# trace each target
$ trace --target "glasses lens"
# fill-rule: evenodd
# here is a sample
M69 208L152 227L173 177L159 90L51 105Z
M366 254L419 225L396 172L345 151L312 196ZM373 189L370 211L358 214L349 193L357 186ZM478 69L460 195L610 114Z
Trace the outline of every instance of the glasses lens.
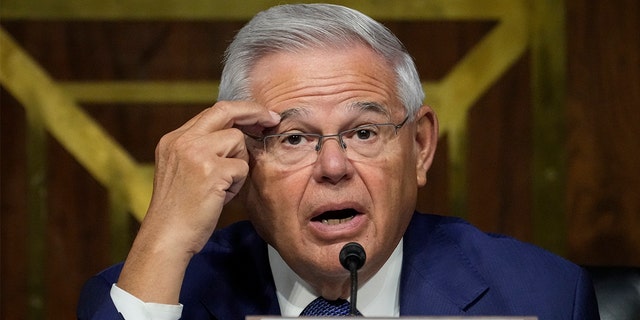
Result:
M393 125L382 125L369 125L360 127L345 131L341 133L343 141L347 147L349 157L355 160L373 158L379 155L383 150L386 143L390 140L393 129Z
M266 152L274 158L273 160L283 165L306 164L314 161L316 152L315 148L318 143L319 135L300 133L293 133L289 134L282 134L267 136L264 139L265 148Z
M268 157L268 161L272 161L280 165L291 167L302 167L313 163L316 161L321 148L328 140L335 139L342 146L347 158L357 161L365 161L377 157L385 151L392 140L396 138L397 129L404 125L404 121L399 126L392 123L374 124L361 126L332 135L323 135L304 133L289 133L268 135L263 138L265 155Z

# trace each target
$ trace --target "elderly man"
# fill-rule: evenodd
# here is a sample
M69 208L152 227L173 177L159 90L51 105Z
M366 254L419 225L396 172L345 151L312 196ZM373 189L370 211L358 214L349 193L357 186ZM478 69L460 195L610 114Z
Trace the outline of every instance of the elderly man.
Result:
M589 279L579 267L540 249L503 237L487 235L459 219L414 213L418 188L425 185L436 147L439 126L432 108L422 104L424 96L414 63L398 39L383 26L357 11L334 5L284 5L260 13L239 32L227 51L218 102L160 140L157 148L154 190L150 207L124 264L113 267L90 279L83 292L78 311L79 318L174 319L241 319L248 315L321 315L303 310L310 304L324 303L327 308L349 305L350 274L337 259L341 249L348 242L359 242L366 250L367 260L359 272L360 282L357 310L366 316L433 315L533 315L545 319L597 319L597 308ZM213 232L225 204L237 195L244 199L250 220Z

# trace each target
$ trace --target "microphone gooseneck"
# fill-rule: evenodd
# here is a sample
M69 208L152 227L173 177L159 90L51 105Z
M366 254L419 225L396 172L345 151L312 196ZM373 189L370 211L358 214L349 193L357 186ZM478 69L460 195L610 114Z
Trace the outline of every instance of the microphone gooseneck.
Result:
M358 243L354 242L346 243L341 250L339 256L340 262L344 268L350 271L351 277L351 284L350 301L351 299L350 315L357 315L356 309L358 284L357 271L364 265L366 258L366 254L363 247Z

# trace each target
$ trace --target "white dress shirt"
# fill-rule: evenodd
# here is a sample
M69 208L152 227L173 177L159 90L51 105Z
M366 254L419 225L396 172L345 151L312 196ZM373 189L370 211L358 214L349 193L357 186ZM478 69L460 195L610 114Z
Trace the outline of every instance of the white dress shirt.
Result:
M401 240L388 260L378 272L358 290L357 308L365 317L399 317L399 285L403 253ZM298 317L304 308L318 296L309 285L290 269L276 250L272 247L268 246L269 261L275 283L277 296L282 316L287 317ZM158 320L176 320L181 318L183 305L174 305L151 303L144 302L113 284L110 293L115 306L125 319Z
M377 273L358 290L357 308L365 317L399 317L399 285L403 253L401 240L388 260ZM275 249L269 246L269 260L275 283L277 296L282 316L289 317L297 317L310 302L317 298L318 294L287 265Z
M183 308L182 304L176 305L153 303L147 303L141 300L124 290L120 288L114 283L110 291L111 298L117 310L126 319L155 320L177 320L181 318Z

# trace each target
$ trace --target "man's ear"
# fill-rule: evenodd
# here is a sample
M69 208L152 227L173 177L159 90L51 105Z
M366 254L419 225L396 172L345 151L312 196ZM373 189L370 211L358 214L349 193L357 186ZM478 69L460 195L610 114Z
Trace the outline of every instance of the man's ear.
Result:
M416 128L415 145L417 183L419 187L425 186L427 179L427 172L433 161L438 140L438 121L435 112L428 106L425 105L420 108L415 120Z

